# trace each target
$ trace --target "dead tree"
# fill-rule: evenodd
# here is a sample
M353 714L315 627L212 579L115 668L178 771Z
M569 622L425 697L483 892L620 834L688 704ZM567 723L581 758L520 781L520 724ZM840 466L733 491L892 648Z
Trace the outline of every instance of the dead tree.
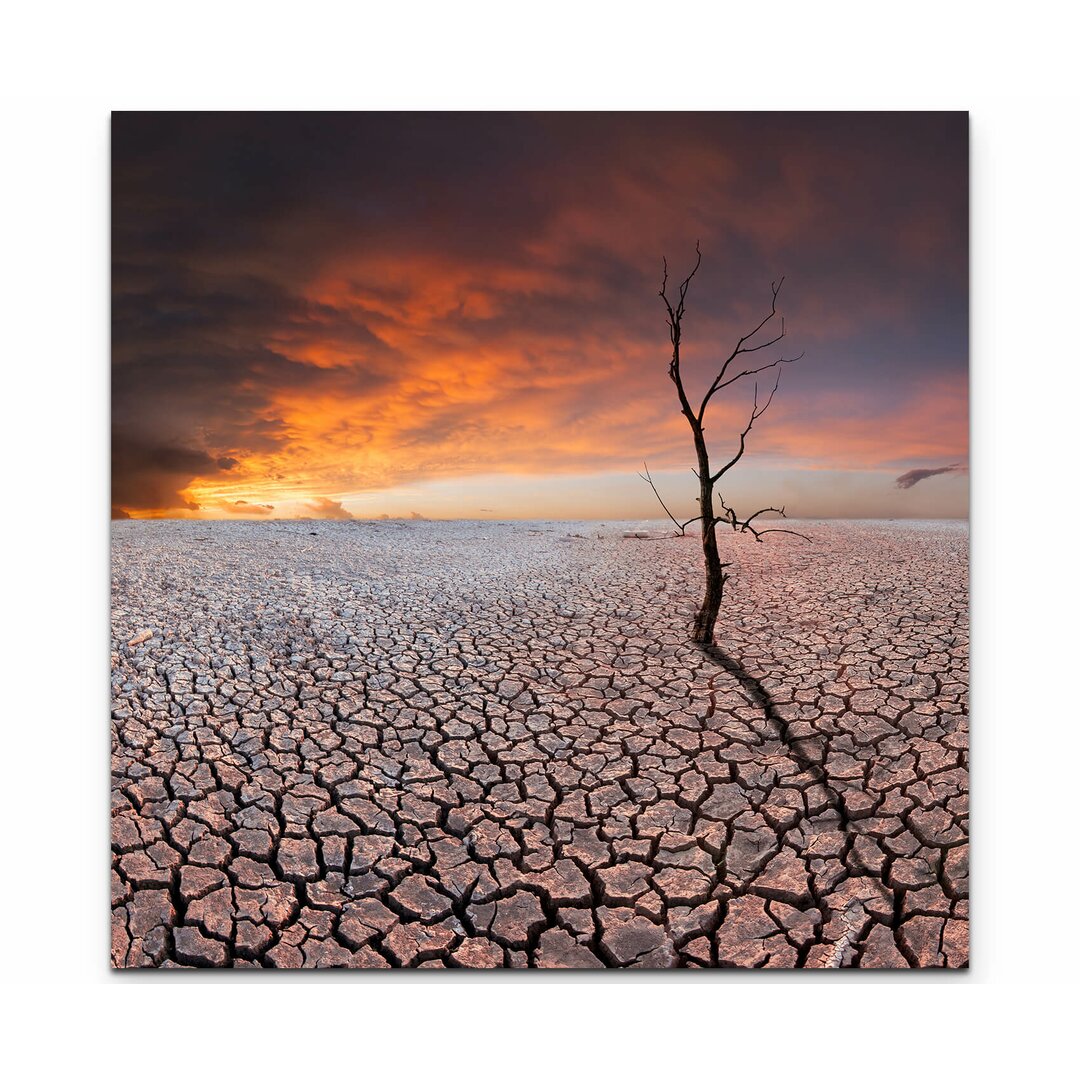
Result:
M680 352L686 298L689 287L701 264L701 252L698 244L696 264L679 286L677 301L667 295L668 267L664 258L662 284L659 294L665 305L672 351L668 374L676 388L681 409L691 428L697 459L695 473L699 482L699 515L682 524L675 519L661 499L647 468L644 476L682 536L689 524L700 520L705 567L705 593L694 625L692 641L702 644L713 644L716 622L731 564L721 560L716 533L717 526L728 525L736 532L751 533L759 543L767 533L783 533L808 538L789 529L754 527L753 522L767 512L785 516L784 508L766 507L741 520L716 489L718 483L743 458L747 438L754 424L768 409L779 386L782 367L801 359L802 355L787 359L783 357L757 367L748 367L740 358L776 345L786 334L784 320L781 316L779 332L765 340L757 340L777 315L777 300L784 279L771 285L772 298L770 311L749 333L740 338L712 381L696 409L691 405L683 383ZM755 381L752 409L748 421L739 434L738 449L726 463L714 470L711 464L704 432L706 409L715 395L742 379L776 368L774 385L763 403L759 403L758 387ZM722 512L718 516L714 508L714 493L718 496Z

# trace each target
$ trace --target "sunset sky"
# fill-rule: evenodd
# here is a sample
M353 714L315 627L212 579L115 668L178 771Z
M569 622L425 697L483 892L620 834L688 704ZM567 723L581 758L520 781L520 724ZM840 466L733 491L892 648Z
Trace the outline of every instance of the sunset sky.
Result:
M113 123L113 516L225 517L640 518L662 514L638 473L644 458L672 508L693 516L693 446L667 373L669 347L659 287L662 255L684 276L700 239L704 262L687 298L683 375L698 398L737 339L768 312L770 281L786 275L780 301L788 336L767 358L797 355L723 494L742 512L772 503L799 517L955 517L967 514L967 117L963 114L116 114ZM711 405L707 433L718 459L734 446L749 410L753 379Z

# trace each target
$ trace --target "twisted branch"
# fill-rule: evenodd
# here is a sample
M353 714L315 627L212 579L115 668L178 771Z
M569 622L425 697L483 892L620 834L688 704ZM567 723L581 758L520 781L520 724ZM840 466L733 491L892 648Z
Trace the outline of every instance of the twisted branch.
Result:
M642 463L646 472L637 474L648 483L657 499L667 515L679 531L679 536L685 536L685 531L688 525L701 519L700 515L682 523L678 521L664 502L652 478L647 465L647 461Z

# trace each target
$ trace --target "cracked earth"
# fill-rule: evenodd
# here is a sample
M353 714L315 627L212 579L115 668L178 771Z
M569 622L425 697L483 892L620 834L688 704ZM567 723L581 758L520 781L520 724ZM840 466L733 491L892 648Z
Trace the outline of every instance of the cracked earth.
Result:
M702 582L698 541L633 539L621 523L232 522L123 521L113 524L112 963L118 967L905 968L967 965L967 526L959 522L804 522L814 545L779 536L764 544L725 535L723 556L736 562L716 634L721 653L708 655L686 641Z

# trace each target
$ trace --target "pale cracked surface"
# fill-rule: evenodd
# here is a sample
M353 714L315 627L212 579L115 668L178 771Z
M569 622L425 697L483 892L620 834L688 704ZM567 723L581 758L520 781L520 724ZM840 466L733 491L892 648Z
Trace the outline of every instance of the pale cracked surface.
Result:
M967 963L967 527L959 523L808 523L814 545L779 536L764 544L723 536L736 563L717 641L750 677L687 644L687 629L700 589L698 540L631 540L620 523L123 522L113 525L113 962L116 966L433 967L957 967Z

